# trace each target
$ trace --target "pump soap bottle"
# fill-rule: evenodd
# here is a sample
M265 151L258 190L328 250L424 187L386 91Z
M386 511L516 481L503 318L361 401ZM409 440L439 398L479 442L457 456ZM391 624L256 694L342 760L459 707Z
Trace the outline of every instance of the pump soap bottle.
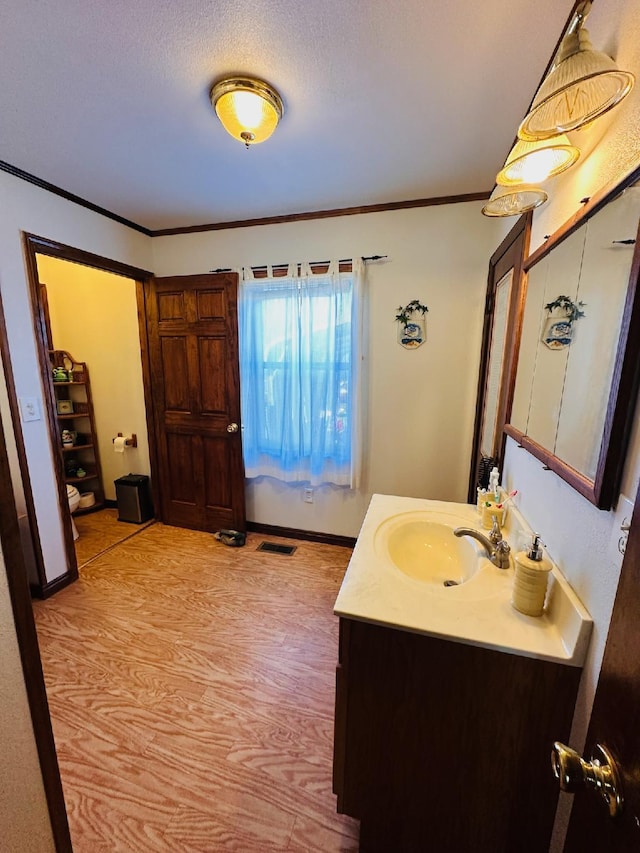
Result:
M543 557L542 549L540 545L540 535L535 533L527 550L518 552L515 556L515 575L512 599L512 606L521 613L532 616L542 616L548 581L548 574L551 569L551 563Z

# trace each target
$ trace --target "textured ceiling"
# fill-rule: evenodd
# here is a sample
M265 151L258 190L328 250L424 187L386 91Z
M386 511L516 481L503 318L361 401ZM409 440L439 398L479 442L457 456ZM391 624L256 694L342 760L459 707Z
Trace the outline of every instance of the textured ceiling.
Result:
M573 5L571 0L456 0L217 0L101 0L12 0L4 5L1 20L0 159L145 227L155 229L490 190L522 116L531 99ZM285 103L285 117L271 140L248 151L224 132L211 109L208 94L212 80L237 71L264 78L279 90Z

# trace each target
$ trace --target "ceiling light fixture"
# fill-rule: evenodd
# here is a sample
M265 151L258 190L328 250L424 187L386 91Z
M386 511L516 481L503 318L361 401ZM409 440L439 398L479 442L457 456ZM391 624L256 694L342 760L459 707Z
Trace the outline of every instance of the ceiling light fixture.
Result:
M518 134L520 139L528 141L543 140L564 132L578 129L609 110L622 100L630 92L635 80L634 75L629 72L619 70L614 60L601 51L594 50L589 39L589 35L583 23L591 7L591 0L585 0L577 9L561 45L551 70L539 88L529 111L519 127Z
M578 159L580 155L579 149L571 145L567 136L563 134L549 140L540 142L527 142L519 139L511 150L502 169L496 177L496 183L505 186L518 186L524 184L538 184L561 173L572 166Z
M489 199L481 210L483 214L490 217L502 217L519 215L540 205L547 201L548 196L545 191L536 186L530 185L523 185L507 187L498 185L494 189Z
M243 77L231 77L222 80L213 85L210 94L211 102L220 121L227 132L236 139L244 143L246 147L263 142L271 136L284 112L283 102L278 92L266 83L255 78Z

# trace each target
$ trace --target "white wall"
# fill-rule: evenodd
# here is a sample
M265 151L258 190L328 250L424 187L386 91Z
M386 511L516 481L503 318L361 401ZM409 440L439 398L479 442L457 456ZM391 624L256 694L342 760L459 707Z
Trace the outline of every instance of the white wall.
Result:
M46 283L54 348L66 350L79 360L86 362L90 378L99 453L106 499L115 500L115 479L129 473L150 474L149 454L138 324L135 280L44 255L38 255L37 259L40 281ZM120 432L127 436L136 433L138 444L137 448L126 448L123 454L115 453L112 439Z
M2 422L9 465L13 495L17 513L23 550L23 554L29 582L35 585L39 585L39 580L31 528L31 522L27 512L26 501L18 455L16 439L12 423L8 415ZM0 413L9 413L9 399L4 367L2 357L0 357Z
M367 435L363 482L358 492L328 486L315 490L313 505L302 502L302 489L265 478L249 482L247 497L248 519L258 522L349 536L356 536L372 492L466 501L488 257L499 243L504 226L482 216L477 202L155 238L153 242L153 266L158 276L200 273L215 268L237 268L257 264L389 254L388 262L368 264L368 302L365 332L368 349L368 401L365 420ZM395 310L415 298L428 305L426 344L416 350L406 350L396 342Z
M617 509L608 513L596 509L552 472L543 470L542 464L508 440L505 467L506 486L520 489L519 506L529 523L541 533L550 553L580 597L594 619L594 633L582 680L571 737L571 745L580 751L584 743L603 653L622 560L617 548L622 517L628 513L624 501L619 501ZM640 86L636 86L623 104L588 129L571 135L572 140L588 153L577 166L548 184L550 201L535 213L532 237L532 251L579 209L581 199L618 180L640 163ZM635 0L601 0L594 4L587 23L593 45L615 57L619 67L633 72L640 81L640 18ZM621 492L634 502L640 476L640 430L637 417L626 463ZM562 795L553 848L560 851L572 800L571 795Z
M4 173L0 174L0 286L5 314L13 373L18 395L36 398L43 412L43 394L35 344L20 232L27 231L144 268L150 266L150 239ZM0 738L0 763L4 781L0 788L0 821L3 849L37 853L53 850L53 842L25 690L3 560L0 555L0 730L11 735ZM23 424L24 439L47 575L50 581L66 571L61 521L53 464L53 454L45 419ZM0 399L0 414L7 431L10 418L4 395Z
M24 681L8 590L4 557L0 549L0 730L4 733L0 739L0 770L2 777L0 788L0 849L24 853L47 853L54 850L54 846Z
M3 300L13 372L18 396L35 397L44 412L42 385L37 357L20 231L31 232L75 247L146 269L150 267L150 238L29 184L5 173L0 173L0 291ZM53 580L67 571L51 446L46 421L41 420L23 424L24 441L36 510L47 578ZM3 422L9 415L2 411Z

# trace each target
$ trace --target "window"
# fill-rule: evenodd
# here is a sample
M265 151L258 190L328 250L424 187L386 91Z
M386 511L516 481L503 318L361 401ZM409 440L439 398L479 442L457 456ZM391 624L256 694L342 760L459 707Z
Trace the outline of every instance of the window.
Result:
M252 270L242 283L240 300L240 363L244 458L247 477L270 476L289 482L330 483L355 487L359 465L359 439L360 293L361 263L353 264L350 272L341 272L338 262L332 262L319 271L315 265L290 265L281 276L268 269L265 277L257 278Z

